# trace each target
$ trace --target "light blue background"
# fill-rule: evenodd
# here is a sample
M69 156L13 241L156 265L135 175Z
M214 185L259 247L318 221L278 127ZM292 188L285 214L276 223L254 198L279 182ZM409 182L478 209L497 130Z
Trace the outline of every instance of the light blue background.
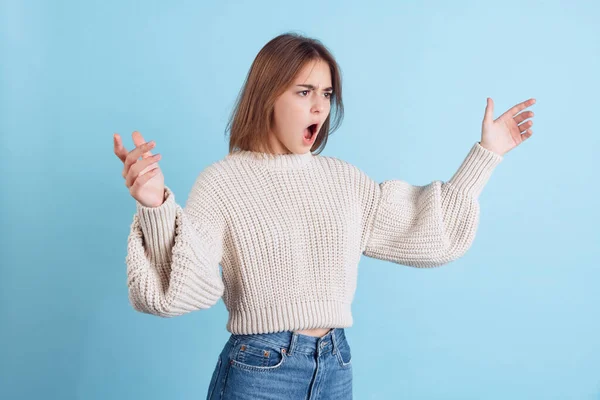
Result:
M346 117L341 129L332 135L323 153L349 161L376 180L401 179L418 186L450 178L479 137L487 96L495 100L495 119L514 104L535 97L533 137L506 155L482 192L480 225L474 244L463 258L439 268L424 270L362 257L353 312L354 326L346 330L353 352L355 399L600 399L600 373L598 157L600 146L598 123L600 9L597 1L397 2L305 1L301 2L27 1L0 1L0 99L2 218L0 297L0 399L203 399L218 355L229 335L225 328L227 314L222 299L215 307L168 320L135 312L127 300L125 245L136 206L121 177L122 164L113 153L112 134L119 131L130 151L134 129L157 143L161 166L179 204L183 204L199 171L227 155L226 121L252 61L264 43L283 32L293 31L323 40L341 64Z

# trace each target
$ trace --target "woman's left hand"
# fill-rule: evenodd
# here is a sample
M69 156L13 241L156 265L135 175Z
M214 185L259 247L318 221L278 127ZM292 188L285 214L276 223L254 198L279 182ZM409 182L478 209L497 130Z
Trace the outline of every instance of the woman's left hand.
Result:
M482 138L480 144L481 146L502 156L532 136L532 130L528 129L533 125L533 121L522 122L534 115L533 111L524 112L517 115L517 113L534 104L536 100L532 98L516 105L511 108L495 120L493 118L494 104L492 98L487 98L487 104L482 125Z

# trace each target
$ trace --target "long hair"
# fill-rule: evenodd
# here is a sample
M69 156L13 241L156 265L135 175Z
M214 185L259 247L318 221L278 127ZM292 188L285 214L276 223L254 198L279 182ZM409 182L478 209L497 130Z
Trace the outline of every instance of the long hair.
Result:
M319 40L289 32L271 39L259 52L253 62L247 75L226 128L226 132L230 130L229 153L239 150L257 151L266 148L268 152L273 152L267 137L273 128L274 106L277 98L292 84L294 79L304 66L309 62L321 60L329 64L333 90L330 113L323 124L310 152L318 154L324 149L329 135L339 128L343 117L342 89L340 69L333 55ZM334 116L332 125L330 122L332 114Z

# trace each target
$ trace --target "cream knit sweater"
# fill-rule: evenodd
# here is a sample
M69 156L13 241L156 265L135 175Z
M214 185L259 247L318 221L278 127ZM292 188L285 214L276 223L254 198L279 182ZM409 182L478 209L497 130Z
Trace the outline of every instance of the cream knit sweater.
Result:
M473 242L479 222L479 196L494 169L504 157L481 147L477 141L449 182L435 181L423 186L413 186L401 180L388 180L378 184L355 166L334 157L317 155L311 153L276 155L246 151L232 153L205 168L197 177L183 209L176 201L170 187L165 187L165 202L159 207L144 207L138 201L129 234L126 260L129 297L134 310L163 317L171 317L210 307L222 297L229 314L226 329L233 334L251 334L317 328L350 327L353 322L351 307L356 289L358 263L362 255L414 267L435 267L448 263L464 255Z

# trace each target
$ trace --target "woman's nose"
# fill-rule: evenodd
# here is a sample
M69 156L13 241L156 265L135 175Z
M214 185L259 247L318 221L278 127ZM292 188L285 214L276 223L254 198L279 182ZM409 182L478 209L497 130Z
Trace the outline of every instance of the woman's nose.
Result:
M313 104L313 110L315 110L321 112L324 110L325 104L324 106L326 100L318 97L317 98Z

